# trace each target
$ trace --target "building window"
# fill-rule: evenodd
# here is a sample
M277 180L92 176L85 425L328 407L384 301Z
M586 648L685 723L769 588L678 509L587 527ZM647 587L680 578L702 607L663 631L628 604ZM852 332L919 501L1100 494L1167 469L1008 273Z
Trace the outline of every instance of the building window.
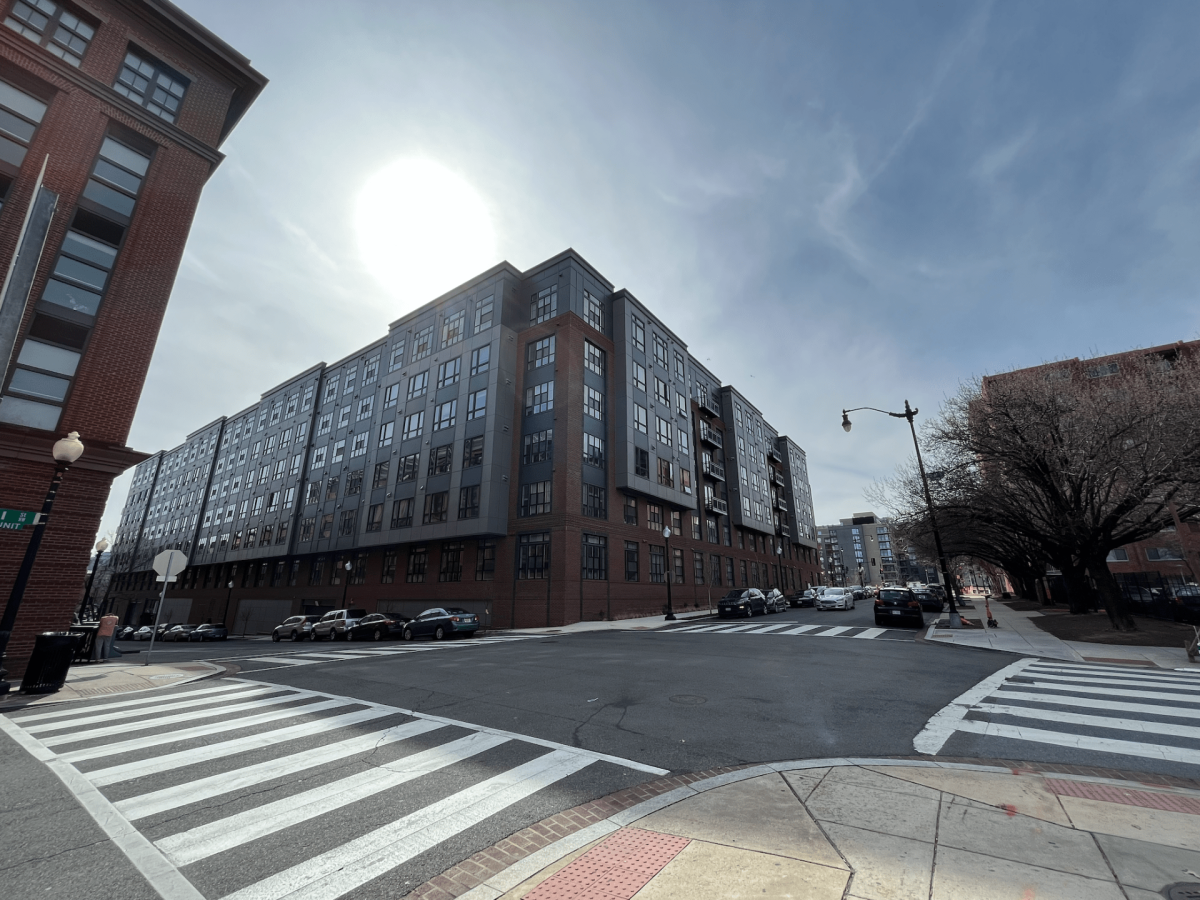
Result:
M275 542L277 545L286 543L286 541L290 523L286 520L279 523Z
M400 385L398 383L389 385L384 389L383 402L383 408L386 409L395 406L398 400Z
M442 347L448 347L462 340L465 336L466 310L461 310L447 316L443 321L441 339Z
M406 440L418 437L422 434L425 412L422 411L406 416L404 420L402 439Z
M383 514L383 503L371 505L368 510L366 529L367 532L378 532L382 530Z
M650 550L649 579L651 583L666 583L665 558L665 550L663 546L651 545L649 549Z
M175 123L181 102L189 84L186 78L163 64L140 53L128 50L114 86L114 90L169 122Z
M410 549L407 563L406 578L406 583L424 583L428 562L427 547L414 547Z
M547 578L549 573L548 569L550 552L550 534L546 532L520 535L518 539L517 574L517 580L542 580Z
M353 566L350 574L349 581L350 584L361 585L366 582L366 567L368 556L368 552L360 552L355 555Z
M625 581L635 582L639 580L639 543L632 541L625 541Z
M626 495L623 502L624 512L624 524L631 525L637 526L638 522L637 503L636 498Z
M604 439L590 434L585 433L583 437L583 459L586 464L598 467L603 468L605 464L605 458Z
M95 32L95 28L51 0L18 0L5 22L6 26L45 48L54 55L74 66L78 67Z
M643 323L637 317L632 317L632 339L633 345L637 350L645 352L645 332Z
M429 376L428 369L409 378L407 392L407 400L413 400L425 396L428 388Z
M674 469L673 464L668 460L657 458L657 479L659 484L665 487L674 488L674 479L673 475Z
M684 562L682 549L672 548L674 584L684 584Z
M555 358L555 335L550 336L527 343L527 369L533 369L552 364Z
M394 371L402 366L405 346L405 340L400 338L393 346L389 366L389 372Z
M402 483L414 481L418 473L420 457L420 453L414 453L399 458L397 483Z
M710 556L710 570L711 582L713 586L719 586L722 584L721 577L721 557L715 553Z
M557 316L557 286L553 285L531 296L530 324L535 325Z
M523 464L530 464L551 461L553 451L553 428L525 435L523 441Z
M358 365L352 365L346 369L343 390L343 394L348 394L354 391L357 374Z
M335 464L343 460L346 442L344 439L338 441L333 445L330 460L331 463Z
M432 448L430 452L427 475L431 476L450 473L452 463L453 443L441 446Z
M411 498L396 499L393 503L390 527L394 529L404 527L410 527L413 522L413 516L414 500Z
M648 478L649 474L649 455L648 451L641 448L634 448L635 460L635 476L642 477Z
M647 524L650 529L659 532L663 531L664 523L662 505L647 503Z
M525 414L528 416L547 411L553 408L554 382L550 381L527 388L525 394Z
M583 580L607 580L607 537L598 535L582 534L582 543L581 576Z
M316 432L319 437L327 434L332 430L332 413L325 413L318 418Z
M605 354L603 350L590 342L585 340L585 352L584 357L585 367L600 376L604 376L605 372Z
M725 569L726 577L726 584L731 587L735 586L734 561L732 558L726 558L726 565Z
M386 488L389 480L390 460L386 460L376 464L373 471L372 486L373 489Z
M672 426L670 422L660 417L656 416L656 437L659 442L669 447L672 445Z
M602 421L604 416L604 397L600 392L589 386L585 386L584 391L584 410L585 414L591 417Z
M741 580L741 587L749 587L749 583L747 571L747 564L745 560L739 560Z
M478 302L475 308L474 329L474 333L477 333L492 326L493 322L494 302L494 294Z
M654 379L655 393L655 401L669 410L670 404L670 392L667 384L656 376Z
M646 381L647 377L645 367L634 361L633 366L633 380L635 388L644 392L646 391L647 385Z
M1179 550L1165 547L1155 548L1151 547L1146 549L1147 559L1151 561L1182 560L1183 556Z
M653 336L655 362L662 368L666 370L668 366L668 344L666 340L659 335L655 334Z
M490 345L485 345L472 351L470 372L471 376L475 376L487 372L490 365Z
M330 402L336 398L338 394L339 379L339 375L334 375L327 381L322 401L324 403Z
M602 303L585 289L583 295L584 316L589 325L601 332L604 332L604 312Z
M339 527L339 536L352 536L355 534L357 521L357 509L351 509L342 511Z
M314 558L310 566L309 577L309 586L322 586L324 579L325 555L319 555Z
M475 578L478 581L490 581L494 579L496 552L496 540L482 539L478 541Z
M346 495L347 497L361 494L364 472L364 470L360 469L349 472L347 478Z
M720 542L716 517L706 517L707 534L707 538L710 543L717 544Z
M696 541L702 540L701 525L699 516L693 514L691 517L692 533L692 539Z
M456 422L457 398L436 406L434 411L433 430L435 432L453 427Z
M432 352L433 346L433 336L434 326L430 325L414 334L413 343L413 350L410 361L415 362L425 358Z
M1127 562L1129 559L1128 552L1123 548L1115 548L1109 552L1106 558L1106 562Z
M459 519L479 518L480 514L480 500L481 490L480 485L461 487L458 514Z
M647 409L639 404L633 403L633 422L635 430L648 435L648 414Z
M467 419L468 421L485 416L487 407L487 389L482 389L468 394L468 402Z
M389 549L384 552L382 560L381 578L380 580L382 584L394 584L397 565L397 553L395 549Z
M484 440L484 436L477 436L475 437L466 439L463 444L462 468L466 468L482 465Z
M583 484L583 496L582 513L586 516L599 519L607 519L606 493L605 488L593 485Z
M462 555L464 544L460 542L442 543L438 582L460 582L462 574Z
M439 389L456 384L459 380L461 369L461 357L455 357L454 359L443 362L438 366L437 387Z
M424 505L423 524L437 524L446 522L448 518L448 491L427 494Z
M546 514L551 512L551 481L546 481L521 485L520 502L518 516L523 517Z
M374 396L369 396L361 399L359 405L356 417L359 421L370 418L373 412Z
M692 495L692 474L689 469L681 465L679 469L680 481L680 488L685 494Z
M364 367L364 371L362 383L364 385L371 383L377 376L379 367L380 355L377 354L366 361Z

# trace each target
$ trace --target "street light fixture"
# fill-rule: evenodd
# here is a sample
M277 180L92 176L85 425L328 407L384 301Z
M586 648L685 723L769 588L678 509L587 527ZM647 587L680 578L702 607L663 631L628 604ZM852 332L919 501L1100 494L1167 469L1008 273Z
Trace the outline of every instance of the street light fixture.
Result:
M72 431L66 438L59 439L53 446L52 454L56 464L55 471L32 534L0 621L0 695L8 693L11 689L4 664L7 647L31 572L60 484L70 467L84 453L84 447L77 432Z
M352 562L348 559L344 564L344 568L346 572L341 609L347 609L347 594L350 577L350 573L353 567Z
M228 613L231 600L231 596L234 585L234 581L231 579L227 584L228 593L227 594L227 599L221 624L224 624L228 622Z
M671 570L672 564L669 543L669 539L671 535L671 530L670 526L665 526L662 533L665 541L665 553L664 560L667 589L667 612L665 618L668 621L675 621L677 618L673 611L671 585L673 574Z
M109 543L107 539L103 538L94 545L96 552L91 571L86 586L84 595L77 616L82 623L85 611L88 607L89 600L100 558L103 553L107 550Z
M912 435L919 469L938 556L938 560L946 590L949 608L948 615L950 628L962 628L962 621L955 602L955 584L951 579L932 500L927 476L915 431L914 419L920 409L911 408L906 398L903 413L892 412L869 407L862 407L842 411L842 427L846 432L850 432L852 425L847 413L851 411L867 410L879 412L895 418L902 418L908 421Z

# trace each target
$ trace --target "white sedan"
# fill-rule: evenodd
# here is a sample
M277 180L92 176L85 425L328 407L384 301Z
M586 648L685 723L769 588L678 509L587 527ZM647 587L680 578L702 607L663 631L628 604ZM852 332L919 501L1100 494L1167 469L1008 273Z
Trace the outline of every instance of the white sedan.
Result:
M853 609L855 605L854 593L850 590L842 588L828 588L816 602L817 610L846 609Z

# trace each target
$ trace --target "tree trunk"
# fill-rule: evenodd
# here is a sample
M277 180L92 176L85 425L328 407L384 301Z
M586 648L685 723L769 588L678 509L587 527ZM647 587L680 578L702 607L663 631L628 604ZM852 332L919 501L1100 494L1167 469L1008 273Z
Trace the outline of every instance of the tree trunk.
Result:
M1096 584L1097 589L1113 628L1118 631L1138 631L1137 626L1122 592L1114 577L1108 567L1105 556L1088 560L1088 570Z
M1087 579L1084 567L1075 565L1069 566L1064 565L1060 567L1068 595L1069 611L1073 614L1086 614L1092 606L1091 597L1091 587Z

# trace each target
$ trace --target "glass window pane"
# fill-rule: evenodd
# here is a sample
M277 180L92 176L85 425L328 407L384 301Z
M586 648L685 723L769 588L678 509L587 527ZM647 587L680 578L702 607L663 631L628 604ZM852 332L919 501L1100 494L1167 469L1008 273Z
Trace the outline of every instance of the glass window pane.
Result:
M100 151L100 156L126 168L140 175L145 175L150 161L145 155L141 154L110 138L105 138Z
M78 261L66 256L61 256L55 265L54 274L66 278L81 282L99 290L103 290L107 275L106 271Z
M40 123L47 108L47 104L22 91L15 88L5 82L0 81L0 105L5 107L35 122Z
M87 198L126 217L131 216L135 203L133 199L93 179L89 179L83 194Z
M53 279L50 279L43 294L43 300L94 316L100 302L100 296L88 290Z
M63 400L70 383L69 380L18 368L13 373L9 388L13 392L18 392L49 400Z
M106 269L111 269L117 253L116 249L77 232L72 231L67 233L62 246L62 250L72 255L89 261Z
M94 173L96 177L136 194L140 188L141 180L140 178L100 158L96 163Z
M26 339L18 358L19 363L33 367L53 371L65 375L74 375L81 354L77 352L52 346L38 341Z
M3 109L0 109L0 129L18 139L22 141L27 142L31 140L36 129L36 126L22 119Z
M20 167L26 155L26 148L15 142L1 135L0 136L0 159L16 167Z
M18 425L51 431L57 427L61 411L59 407L20 398L7 396L0 399L0 421Z

